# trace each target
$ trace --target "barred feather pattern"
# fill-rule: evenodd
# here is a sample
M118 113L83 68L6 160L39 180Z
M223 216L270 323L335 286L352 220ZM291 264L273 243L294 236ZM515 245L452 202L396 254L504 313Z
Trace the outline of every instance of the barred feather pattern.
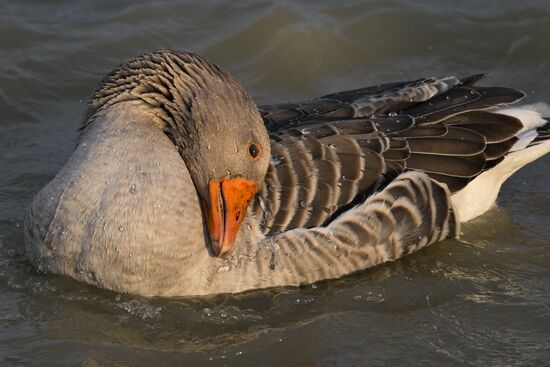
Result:
M434 179L447 185L451 192L457 192L482 173L500 163L517 140L516 135L523 125L517 118L493 112L496 107L515 102L524 96L523 92L507 87L481 87L472 85L483 76L475 75L461 80L451 77L441 79L429 78L410 82L394 83L333 94L301 103L260 106L264 121L270 132L272 147L272 163L253 205L253 213L261 218L261 230L266 235L272 235L294 228L309 228L329 223L351 206L358 204L382 188L402 172L413 170L424 172Z
M330 94L307 101L296 103L286 103L260 106L260 111L266 123L268 130L275 131L298 125L303 125L306 121L316 122L319 118L331 120L364 117L404 109L426 101L434 96L442 93L457 85L464 84L464 80L460 81L454 77L448 77L439 79L433 77L404 82L387 83L374 86Z
M236 292L259 288L302 284L339 277L399 258L445 238L457 237L460 221L473 218L493 204L500 186L508 176L524 165L548 152L549 126L536 114L497 108L521 100L523 92L507 87L475 87L479 74L461 80L452 77L392 83L332 94L300 103L260 106L263 124L255 106L235 80L199 55L163 50L138 57L117 68L105 78L90 103L79 147L57 177L34 199L25 222L26 243L29 259L42 270L64 274L88 283L121 292L153 296L176 296ZM224 257L213 257L207 250L209 245L195 179L209 172L217 178L228 173L224 164L243 162L225 142L253 130L263 139L262 178L271 152L271 164L238 233L233 252ZM205 163L222 161L223 171L217 171ZM130 187L140 188L130 195ZM245 171L232 172L244 176Z
M202 56L194 53L180 52L167 49L162 49L153 52L144 54L122 64L104 77L90 100L84 120L80 130L83 131L96 120L98 112L121 102L136 101L141 102L141 107L148 109L154 118L150 121L156 122L163 131L169 136L176 146L183 146L193 144L192 140L182 138L182 136L197 136L196 127L191 116L192 106L199 91L217 91L218 104L213 108L219 108L220 105L241 107L250 104L254 106L252 99L246 94L238 82L229 74ZM197 150L201 147L192 147Z
M411 171L402 174L383 190L373 195L361 204L345 212L328 225L311 228L298 228L276 235L267 237L259 243L257 253L249 257L253 261L242 261L220 277L212 277L209 289L213 290L230 282L236 282L241 290L268 287L275 284L288 285L297 285L314 282L325 279L337 278L350 273L372 267L385 262L392 261L439 241L457 236L459 232L459 223L451 205L449 190L443 185L431 179L424 173Z

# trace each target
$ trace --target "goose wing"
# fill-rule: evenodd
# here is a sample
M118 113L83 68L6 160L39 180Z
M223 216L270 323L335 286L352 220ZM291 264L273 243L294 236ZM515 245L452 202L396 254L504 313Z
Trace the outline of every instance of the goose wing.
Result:
M421 172L406 172L400 175L381 191L374 194L362 203L348 210L326 226L317 226L310 228L297 228L265 238L256 245L243 246L248 252L251 248L253 256L245 256L222 277L224 284L237 284L240 290L263 288L278 285L300 285L343 276L350 273L372 267L384 262L395 260L431 244L450 237L456 237L459 229L457 218L453 212L448 188ZM214 277L212 287L220 286L221 282L220 277Z
M263 233L271 235L295 228L309 228L329 223L341 213L382 189L403 171L412 170L425 172L431 178L446 184L452 192L458 191L485 170L497 164L517 140L515 136L522 127L521 121L513 117L489 111L495 107L515 102L525 95L519 90L503 87L481 87L473 85L481 76L473 76L461 80L451 77L440 79L431 78L408 82L388 84L328 95L308 102L260 107L272 141L272 162L253 208L261 218Z

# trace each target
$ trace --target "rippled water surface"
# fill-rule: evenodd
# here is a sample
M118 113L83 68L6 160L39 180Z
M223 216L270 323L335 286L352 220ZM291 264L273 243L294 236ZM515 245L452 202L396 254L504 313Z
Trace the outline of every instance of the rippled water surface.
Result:
M157 48L192 50L205 54L236 75L260 103L299 99L369 84L435 75L490 73L486 83L501 83L522 88L528 93L527 102L550 101L550 4L544 1L365 1L348 1L343 5L330 2L200 1L131 1L5 0L0 3L0 365L113 366L238 365L254 366L471 365L540 365L550 364L550 155L525 168L505 185L497 208L464 228L464 240L443 242L397 262L336 281L298 289L271 290L208 298L148 299L96 289L62 277L36 274L25 259L22 237L22 216L33 195L52 178L72 152L85 101L103 74L123 60Z

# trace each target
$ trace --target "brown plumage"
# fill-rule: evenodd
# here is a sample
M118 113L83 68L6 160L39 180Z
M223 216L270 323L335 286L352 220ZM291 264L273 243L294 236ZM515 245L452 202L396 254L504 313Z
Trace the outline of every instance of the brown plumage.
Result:
M270 133L273 158L256 203L257 213L264 216L264 234L274 234L293 228L318 226L332 219L333 215L350 204L355 204L382 188L394 177L407 170L423 171L437 181L447 184L452 193L458 191L506 154L517 139L515 136L523 126L517 118L483 110L518 101L525 95L513 88L472 86L482 77L478 75L460 80L454 78L417 80L412 82L396 83L335 94L296 104L260 106L260 110Z
M452 77L392 83L332 94L308 101L256 107L239 83L213 63L195 54L161 50L127 61L105 77L92 98L75 152L60 172L32 201L25 223L25 239L29 259L41 270L62 274L103 288L144 295L199 295L307 283L343 276L405 255L433 243L458 234L460 222L474 218L492 206L501 185L516 170L550 151L549 126L538 113L528 109L502 107L523 98L523 93L513 88L476 86L480 74L460 80Z

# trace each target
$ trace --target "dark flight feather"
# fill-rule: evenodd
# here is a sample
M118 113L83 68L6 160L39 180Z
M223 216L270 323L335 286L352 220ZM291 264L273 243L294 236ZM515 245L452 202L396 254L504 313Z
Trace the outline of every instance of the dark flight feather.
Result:
M259 196L273 215L263 228L265 234L272 234L299 227L312 227L329 222L345 209L360 202L385 186L402 172L412 169L427 173L431 178L447 185L452 193L458 191L485 170L499 163L518 139L514 137L523 126L517 118L491 112L496 107L515 102L524 97L523 91L505 87L480 87L473 85L484 76L480 74L459 80L451 77L441 79L429 78L406 82L391 83L331 94L305 102L262 106L259 107L272 141L273 162Z

